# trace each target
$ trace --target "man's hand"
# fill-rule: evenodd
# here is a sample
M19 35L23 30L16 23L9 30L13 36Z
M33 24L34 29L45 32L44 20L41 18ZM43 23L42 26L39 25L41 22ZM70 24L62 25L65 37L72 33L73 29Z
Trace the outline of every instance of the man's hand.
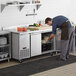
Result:
M55 35L56 34L51 34L48 40L51 40Z

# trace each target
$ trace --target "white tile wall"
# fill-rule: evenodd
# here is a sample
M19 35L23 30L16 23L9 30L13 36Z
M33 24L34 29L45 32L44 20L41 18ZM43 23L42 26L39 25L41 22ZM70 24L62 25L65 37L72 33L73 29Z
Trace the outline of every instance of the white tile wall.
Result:
M10 7L6 7L3 11L4 12L0 13L0 26L10 26L23 25L31 24L35 22L35 20L36 20L34 16L32 16L26 17L26 14L31 13L33 13L33 8L35 8L35 6L27 6L23 8L21 12L17 9L19 8L15 6L8 6ZM10 0L1 0L2 3L9 1Z
M54 17L58 15L63 15L69 18L76 23L76 14L75 16L76 12L76 0L41 0L43 5L42 6L39 10L38 17L38 19L46 19L44 18L51 16L49 17Z
M40 9L37 11L38 15L34 17L27 17L25 16L27 12L28 14L28 11L31 12L32 8L31 6L27 7L24 7L20 13L17 7L6 7L2 13L0 13L0 26L11 26L22 25L26 24L25 25L34 23L35 22L39 20L43 20L47 17L54 17L58 15L62 15L66 16L76 23L76 14L75 16L76 12L76 0L41 0L42 5ZM9 1L18 1L16 0L0 0L0 3L5 3ZM26 0L22 0L20 1L24 1ZM19 1L21 0L17 0Z

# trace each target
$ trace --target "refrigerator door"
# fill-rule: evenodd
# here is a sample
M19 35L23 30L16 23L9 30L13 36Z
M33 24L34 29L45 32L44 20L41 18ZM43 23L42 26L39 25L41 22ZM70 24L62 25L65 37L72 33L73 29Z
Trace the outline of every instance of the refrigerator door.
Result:
M32 34L31 37L31 56L36 56L41 54L41 34L37 33L39 34Z
M29 47L29 41L30 37L29 39L29 34L21 34L20 37L19 42L20 40L19 45L20 45L19 50L22 50L30 48Z

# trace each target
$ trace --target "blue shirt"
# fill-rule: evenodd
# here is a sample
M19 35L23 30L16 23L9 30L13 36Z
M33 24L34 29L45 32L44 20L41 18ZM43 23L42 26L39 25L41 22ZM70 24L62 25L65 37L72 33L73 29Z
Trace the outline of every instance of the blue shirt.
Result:
M61 27L63 23L67 21L69 19L64 16L58 16L54 18L53 17L52 29L52 33L55 34L56 34L56 29ZM71 26L70 22L68 22L68 28L72 27Z

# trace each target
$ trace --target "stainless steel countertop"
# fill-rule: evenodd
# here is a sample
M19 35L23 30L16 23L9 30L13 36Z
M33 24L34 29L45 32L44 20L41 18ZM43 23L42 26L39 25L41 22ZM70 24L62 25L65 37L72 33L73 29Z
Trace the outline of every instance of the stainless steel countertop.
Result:
M10 31L0 31L0 35L6 34L10 33Z
M28 34L39 33L50 32L52 32L52 29L41 30L31 31L28 30L27 32L18 32L17 30L13 29L9 31L13 33L24 34Z

